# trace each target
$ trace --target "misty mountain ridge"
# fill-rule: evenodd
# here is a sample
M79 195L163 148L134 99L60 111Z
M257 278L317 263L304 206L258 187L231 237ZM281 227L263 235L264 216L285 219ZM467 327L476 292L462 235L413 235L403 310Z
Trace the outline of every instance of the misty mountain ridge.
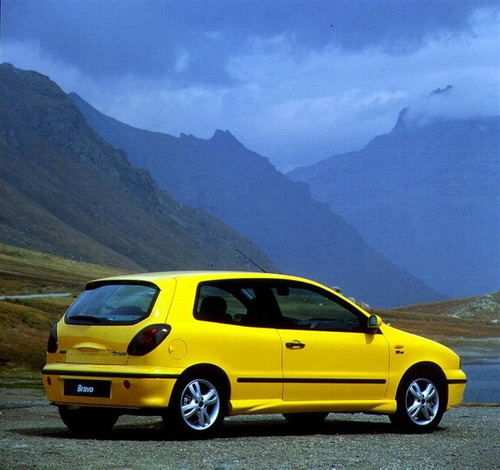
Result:
M292 181L276 170L268 159L246 148L228 131L216 131L211 139L206 140L182 133L180 137L134 128L102 114L75 94L69 94L71 98L94 129L111 144L126 151L133 164L147 169L161 188L186 205L200 209L224 221L247 237L267 255L284 272L312 278L329 285L341 287L346 294L375 305L392 306L419 302L425 299L440 300L442 296L390 262L366 244L358 232L324 204L314 201L306 184Z
M369 244L393 261L439 291L456 298L488 293L500 289L500 116L465 119L452 119L437 115L425 120L408 108L402 110L392 131L374 138L362 150L334 156L309 166L296 169L288 174L291 179L308 183L314 196L337 211L362 234Z
M268 269L275 270L274 266L256 247L225 224L199 211L184 206L160 190L147 171L131 165L124 151L113 147L98 136L64 92L49 78L35 72L17 69L7 63L0 66L0 169L1 195L0 240L5 243L86 261L138 271L197 269L226 269L249 270L254 269L235 249L239 249Z

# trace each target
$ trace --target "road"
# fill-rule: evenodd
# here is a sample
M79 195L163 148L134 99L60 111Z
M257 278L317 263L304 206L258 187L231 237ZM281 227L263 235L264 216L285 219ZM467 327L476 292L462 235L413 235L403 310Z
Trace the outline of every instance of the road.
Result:
M72 295L74 295L70 293L51 293L47 294L36 294L14 295L6 295L0 296L0 300L13 299L11 300L20 299L44 298L61 297L68 297Z
M0 469L34 468L39 469L65 469L69 468L90 469L232 469L387 469L494 469L500 466L500 447L498 443L500 424L500 407L458 407L447 413L437 431L429 435L408 435L395 433L386 417L342 414L331 415L323 425L308 433L288 425L280 415L235 417L227 419L222 430L216 438L204 441L182 441L166 437L158 418L121 417L109 438L99 440L74 438L60 421L56 408L44 401L42 390L0 388Z

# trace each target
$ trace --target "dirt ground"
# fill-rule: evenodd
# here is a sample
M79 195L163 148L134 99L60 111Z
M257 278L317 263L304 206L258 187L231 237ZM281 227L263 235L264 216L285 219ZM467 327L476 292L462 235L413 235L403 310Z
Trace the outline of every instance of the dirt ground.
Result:
M488 469L500 468L500 448L498 444L500 424L500 407L457 407L446 413L438 430L428 435L408 435L396 433L386 417L370 416L358 414L331 414L323 425L309 432L292 427L279 415L237 417L228 418L219 434L214 439L203 441L182 441L165 435L158 418L121 417L110 436L100 440L75 438L60 421L57 409L46 402L42 390L11 388L0 388L0 469L156 469L329 469L448 469Z

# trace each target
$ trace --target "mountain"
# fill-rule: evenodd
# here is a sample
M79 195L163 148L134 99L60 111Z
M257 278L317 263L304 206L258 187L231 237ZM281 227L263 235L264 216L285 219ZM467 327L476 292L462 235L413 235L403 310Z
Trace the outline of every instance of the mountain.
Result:
M183 134L178 138L169 135L137 129L102 114L74 93L69 96L96 131L111 144L125 150L133 164L148 169L160 187L187 205L203 210L227 223L244 235L265 252L274 263L287 273L310 277L327 284L341 287L344 293L378 306L392 306L441 299L441 295L393 264L366 244L358 232L324 204L315 202L306 184L293 182L277 171L267 159L246 148L228 131L216 131L211 139L206 140Z
M332 157L310 166L297 169L287 175L294 180L308 183L314 196L336 210L361 233L368 243L395 263L433 287L451 297L465 297L488 293L500 288L500 117L461 120L441 119L419 124L411 120L411 110L403 110L394 128L390 133L376 137L362 150Z
M277 269L256 247L225 224L197 210L189 209L160 190L146 170L132 167L124 152L113 147L98 136L64 92L46 77L35 72L19 70L8 64L1 64L0 72L0 241L12 245L34 249L70 258L139 271L213 268L250 270L252 266L235 250L239 249L270 270Z

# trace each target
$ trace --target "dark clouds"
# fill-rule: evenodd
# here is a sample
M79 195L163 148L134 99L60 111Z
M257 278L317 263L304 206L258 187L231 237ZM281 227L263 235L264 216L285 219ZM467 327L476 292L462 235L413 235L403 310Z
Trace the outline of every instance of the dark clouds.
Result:
M280 168L287 169L338 153L361 148L369 139L392 128L401 109L409 105L422 120L426 112L457 117L499 113L499 9L497 0L363 0L308 1L121 0L81 1L65 0L2 0L2 22L3 60L47 74L68 92L75 91L102 111L132 125L176 135L183 132L209 138L217 128L229 129L247 146L270 158ZM447 92L429 98L432 90ZM447 84L453 84L453 89L446 91Z
M483 6L499 6L495 0L408 0L266 1L209 1L205 0L191 1L182 0L156 1L125 0L119 1L27 0L3 0L3 35L11 40L29 40L38 43L42 49L58 60L77 63L82 72L95 76L141 72L148 76L158 77L168 73L173 78L210 83L225 83L230 79L225 71L225 57L237 53L248 37L255 36L267 39L281 35L291 35L302 46L318 50L330 45L350 51L358 51L368 47L380 47L391 54L406 53L419 47L430 37L472 33L471 20L473 11ZM175 70L182 50L190 51L190 66L183 71Z
M438 88L434 90L430 93L430 96L434 95L438 95L445 94L451 91L453 87L452 85L448 85L444 88Z

